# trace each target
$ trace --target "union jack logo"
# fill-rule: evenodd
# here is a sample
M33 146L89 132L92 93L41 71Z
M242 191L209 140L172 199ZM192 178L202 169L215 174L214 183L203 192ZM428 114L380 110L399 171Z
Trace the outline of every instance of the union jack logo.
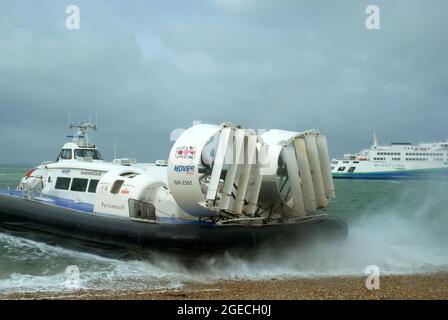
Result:
M196 155L196 147L190 146L180 146L182 147L177 147L176 151L175 156L177 159L195 159Z

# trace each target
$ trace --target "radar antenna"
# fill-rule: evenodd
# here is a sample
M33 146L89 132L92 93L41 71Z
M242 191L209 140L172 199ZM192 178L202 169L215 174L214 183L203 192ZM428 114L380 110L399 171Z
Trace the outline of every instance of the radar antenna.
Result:
M71 123L69 127L70 129L74 129L75 130L73 138L73 142L77 143L79 147L86 147L91 148L95 146L91 144L90 143L89 135L90 131L96 131L97 129L97 125L93 123L89 122L80 122L78 123Z

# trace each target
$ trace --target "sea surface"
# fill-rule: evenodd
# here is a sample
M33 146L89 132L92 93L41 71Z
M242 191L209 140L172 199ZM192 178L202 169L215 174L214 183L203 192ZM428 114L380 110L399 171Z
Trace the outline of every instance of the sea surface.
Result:
M75 250L0 233L0 293L15 292L58 291L72 290L76 286L86 289L125 290L138 289L161 290L181 287L190 282L207 282L225 279L269 279L363 275L367 266L377 265L381 274L409 274L448 271L448 181L360 181L336 180L337 198L332 201L327 211L346 220L349 226L349 238L344 244L323 244L310 247L297 246L293 249L260 252L252 257L225 253L218 255L200 257L185 264L185 258L170 254L153 253L144 258L118 258L85 250ZM0 189L14 188L28 167L0 167ZM72 283L74 273L79 281Z

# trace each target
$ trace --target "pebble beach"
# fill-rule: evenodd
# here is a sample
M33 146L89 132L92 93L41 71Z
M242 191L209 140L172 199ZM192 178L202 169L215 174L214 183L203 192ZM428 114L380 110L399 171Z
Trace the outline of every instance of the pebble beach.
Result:
M62 299L111 300L329 300L375 300L392 299L396 300L411 299L448 299L448 273L436 273L432 274L400 275L381 276L380 281L380 286L378 290L365 288L366 277L335 277L296 279L273 279L260 281L236 280L229 280L203 284L194 283L185 285L182 289L157 290L146 290L109 291L83 290L57 293L44 292L0 294L1 299L27 299L37 300L44 299L57 300Z

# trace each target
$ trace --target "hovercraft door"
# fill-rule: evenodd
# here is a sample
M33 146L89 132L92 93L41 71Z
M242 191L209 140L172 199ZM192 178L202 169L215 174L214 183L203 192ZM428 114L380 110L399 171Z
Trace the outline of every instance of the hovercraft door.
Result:
M142 201L133 199L129 199L129 208L130 212L129 212L131 220L132 219L139 220L149 222L156 222L155 208L152 204Z

